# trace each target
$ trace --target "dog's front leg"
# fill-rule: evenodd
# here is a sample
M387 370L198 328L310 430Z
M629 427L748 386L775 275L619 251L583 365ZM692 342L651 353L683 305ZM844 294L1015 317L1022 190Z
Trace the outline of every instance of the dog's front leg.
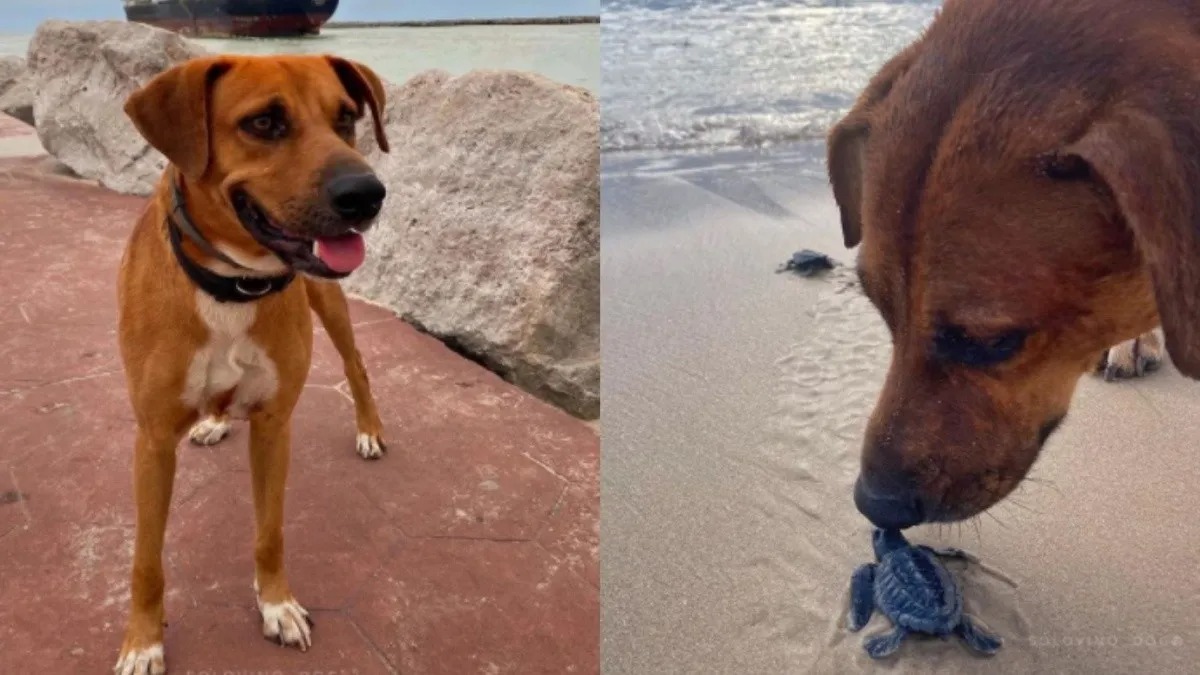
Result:
M305 652L311 644L311 621L306 610L296 601L290 590L284 570L284 546L282 529L284 509L284 495L290 452L290 411L268 410L255 413L250 420L250 455L257 528L255 551L256 572L254 584L259 608L262 615L264 636L285 645L295 645Z
M361 355L356 346L347 300L341 287L336 281L321 281L305 278L305 286L310 305L320 319L328 335L343 361L344 369L355 406L357 427L356 448L359 455L365 459L379 459L387 449L382 437L382 424L369 384L369 379Z
M175 429L150 429L139 427L135 445L135 461L136 536L131 581L131 602L130 613L119 659L114 669L118 675L159 675L166 672L163 653L164 595L164 580L162 557L165 530L172 493L176 459L176 447L184 431L181 426Z

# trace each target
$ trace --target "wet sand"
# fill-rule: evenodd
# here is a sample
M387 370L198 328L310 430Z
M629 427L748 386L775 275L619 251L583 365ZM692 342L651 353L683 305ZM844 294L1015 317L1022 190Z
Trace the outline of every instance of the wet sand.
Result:
M973 524L912 530L914 542L960 546L982 557L981 564L947 563L962 581L968 611L1007 640L991 660L972 655L960 642L911 638L890 661L874 663L862 652L861 639L889 626L879 615L858 635L844 630L849 577L855 566L870 559L869 526L853 508L851 492L863 426L882 382L890 348L886 330L845 269L813 281L773 272L797 248L813 248L850 263L853 253L842 249L837 217L814 144L782 163L727 157L692 158L671 168L665 159L607 158L603 179L604 454L602 468L602 654L605 673L1053 672L1057 673L1188 672L1200 657L1200 580L1195 559L1197 493L1200 386L1169 367L1142 381L1110 384L1089 376L1081 383L1071 412L1020 491Z

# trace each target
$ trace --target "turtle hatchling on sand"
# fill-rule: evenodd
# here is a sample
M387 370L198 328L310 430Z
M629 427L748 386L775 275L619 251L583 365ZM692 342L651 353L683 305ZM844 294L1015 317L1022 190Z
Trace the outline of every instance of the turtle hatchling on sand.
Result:
M861 565L852 575L849 629L856 632L866 625L876 608L889 617L895 627L892 631L866 637L863 642L867 655L877 659L886 657L895 652L909 632L919 632L943 637L953 634L959 635L973 650L988 655L994 654L1002 645L1002 640L978 627L963 611L962 596L954 578L937 557L944 556L972 559L970 555L958 549L934 549L924 545L912 546L898 530L877 529L873 532L873 546L878 563Z
M833 261L827 255L808 249L804 249L793 254L790 259L777 269L777 273L788 271L793 271L802 276L809 277L821 272L832 269L834 265Z

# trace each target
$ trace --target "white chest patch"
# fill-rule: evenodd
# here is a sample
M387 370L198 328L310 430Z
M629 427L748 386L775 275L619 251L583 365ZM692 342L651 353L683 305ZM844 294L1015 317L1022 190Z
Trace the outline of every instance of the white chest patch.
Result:
M219 303L204 293L197 291L197 311L210 332L208 342L194 354L190 362L182 399L188 405L204 413L214 397L234 391L226 413L233 418L245 418L251 408L272 398L277 391L278 379L275 366L264 350L249 337L248 332L256 317L255 303Z

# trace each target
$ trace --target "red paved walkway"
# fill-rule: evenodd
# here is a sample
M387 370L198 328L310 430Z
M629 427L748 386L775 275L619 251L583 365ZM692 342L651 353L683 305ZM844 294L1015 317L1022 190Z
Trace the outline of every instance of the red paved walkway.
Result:
M253 522L243 424L214 449L182 444L166 552L167 665L171 672L479 673L596 673L598 667L598 439L594 430L502 381L377 308L354 302L357 335L385 423L390 452L382 461L364 462L354 453L354 416L335 351L320 335L309 384L297 410L286 530L290 584L315 618L314 648L305 655L263 640L251 590ZM104 673L116 661L126 609L133 526L131 459L134 430L115 344L114 278L124 240L143 202L77 182L39 176L31 159L0 159L0 457L0 673Z

